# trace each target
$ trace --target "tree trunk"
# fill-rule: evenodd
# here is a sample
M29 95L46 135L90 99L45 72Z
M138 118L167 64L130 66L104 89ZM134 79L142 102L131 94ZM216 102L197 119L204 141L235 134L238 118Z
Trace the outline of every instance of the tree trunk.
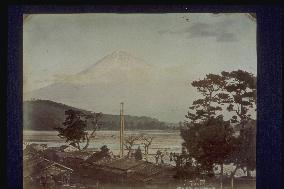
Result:
M86 140L86 144L83 148L83 150L87 149L87 148L89 145L89 140L90 140L88 136L86 136L87 142Z
M251 173L249 169L247 169L247 177L251 177Z
M235 188L234 187L234 177L231 177L231 189Z
M236 172L239 168L239 166L237 164L236 167L234 170L233 172L232 170L230 177L233 178Z
M148 160L148 146L145 146L145 158L147 162Z
M80 152L81 150L81 148L79 142L77 142L77 147L79 150Z
M221 163L221 167L220 180L220 189L223 189L223 163Z
M128 158L130 158L131 149L129 149L127 155Z
M235 188L234 187L234 176L236 172L239 168L239 167L237 164L236 167L234 170L235 171L232 171L230 176L231 182L231 189Z
M87 149L89 145L90 140L93 136L96 131L97 127L97 123L96 126L90 135L91 136L86 135L86 141L87 139L86 144L83 148L83 150Z

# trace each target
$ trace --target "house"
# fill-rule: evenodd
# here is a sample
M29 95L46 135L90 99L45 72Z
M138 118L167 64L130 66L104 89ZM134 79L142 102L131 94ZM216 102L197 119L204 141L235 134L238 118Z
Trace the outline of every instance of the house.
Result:
M47 149L41 153L42 157L43 157L49 160L57 162L60 162L60 157L56 154L60 151L50 148Z
M90 177L94 179L103 181L108 182L121 182L134 183L132 184L139 183L145 183L158 182L165 179L174 179L173 177L175 174L173 167L166 166L160 165L156 165L152 163L141 160L130 159L126 158L117 158L119 159L111 158L100 158L99 160L93 161L87 160L81 164L81 172L84 177Z
M156 184L160 184L165 182L166 179L168 181L166 182L171 182L175 181L174 176L176 173L176 172L173 167L169 166L157 165L149 162L145 162L145 160L143 163L133 167L129 170L128 169L128 174L127 176L130 181L135 182Z
M91 156L92 156L92 152L76 151L72 152L57 152L55 153L58 158L59 158L59 162L73 169L75 169L79 168L81 163L85 161Z
M31 144L26 145L26 147L23 151L23 158L29 159L30 157L42 154L46 149L46 145L41 145L33 143Z
M92 158L90 158L81 164L81 168L78 172L84 177L87 178L91 178L95 180L99 180L103 182L110 182L108 181L115 182L124 182L126 179L127 172L130 167L133 166L137 165L142 162L135 162L128 159L116 159L105 157L100 157L96 160L94 155Z
M23 174L24 182L27 183L32 182L36 182L42 185L67 184L69 184L70 178L70 176L73 171L74 170L61 164L47 159L42 157L38 155L37 155L30 158L24 159L23 166Z
M55 146L51 146L47 148L50 149L57 151L60 151L60 147Z
M37 152L41 152L47 149L47 144L40 144L33 143L25 145L26 146L24 150L27 150Z
M94 153L85 160L85 162L89 163L93 163L97 162L97 164L100 160L105 159L110 159L112 157L110 153L108 152L98 151Z

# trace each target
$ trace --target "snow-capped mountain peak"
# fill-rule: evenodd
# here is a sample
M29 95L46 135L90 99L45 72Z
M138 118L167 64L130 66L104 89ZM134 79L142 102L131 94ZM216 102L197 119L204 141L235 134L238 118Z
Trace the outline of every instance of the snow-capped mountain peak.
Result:
M85 84L96 82L104 82L102 83L111 82L126 82L130 80L139 80L141 81L149 79L149 73L151 70L151 66L142 59L136 57L127 52L123 51L114 51L114 52L103 57L103 58L96 62L86 69L82 71L77 74L69 76L64 78L63 82L74 83L78 83Z

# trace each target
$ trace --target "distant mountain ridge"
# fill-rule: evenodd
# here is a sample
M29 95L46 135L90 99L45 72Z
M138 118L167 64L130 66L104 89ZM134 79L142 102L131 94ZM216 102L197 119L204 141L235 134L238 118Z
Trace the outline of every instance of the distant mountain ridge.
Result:
M69 109L78 110L86 113L90 113L90 111L80 109L63 104L48 100L33 100L29 101L24 101L23 106L23 113L24 117L23 122L23 129L26 130L49 131L54 130L53 128L62 126L62 122L64 122L65 118L65 111ZM125 115L125 130L157 130L174 129L176 125L162 122L157 119L149 117L143 116L137 116ZM120 126L120 115L103 114L103 117L101 121L102 125L101 130L119 130Z

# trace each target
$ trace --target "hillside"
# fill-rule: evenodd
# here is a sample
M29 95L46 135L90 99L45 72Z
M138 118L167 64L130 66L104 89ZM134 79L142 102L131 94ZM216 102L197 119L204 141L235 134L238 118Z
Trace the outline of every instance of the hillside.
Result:
M88 111L76 108L63 104L48 100L34 100L30 101L24 101L23 106L24 121L23 119L24 126L24 130L53 130L54 127L62 126L62 122L64 122L65 118L64 112L69 109L79 110L86 113L90 111ZM134 130L138 129L140 130L171 129L173 124L168 124L164 122L160 122L158 119L142 116L137 116L125 115L125 130ZM118 130L120 126L120 116L118 115L103 114L103 117L101 121L102 125L102 130Z

